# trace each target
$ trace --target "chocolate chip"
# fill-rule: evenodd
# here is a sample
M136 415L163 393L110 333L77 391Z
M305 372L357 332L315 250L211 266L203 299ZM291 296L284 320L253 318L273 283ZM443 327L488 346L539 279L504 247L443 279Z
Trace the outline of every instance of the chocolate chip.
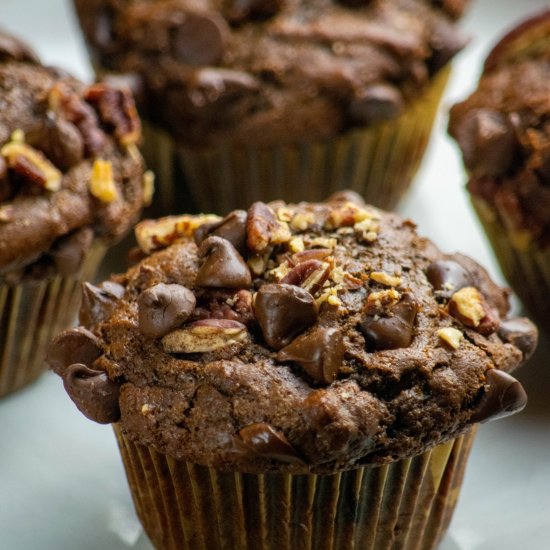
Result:
M73 364L67 368L63 375L63 382L66 391L79 410L89 419L101 424L106 424L118 421L120 417L119 399L120 385L116 382L110 380L104 371L94 370L83 364Z
M408 347L412 342L414 331L414 324L418 308L417 304L411 294L406 293L399 302L392 307L390 311L390 316L378 316L380 315L369 316L362 321L359 326L365 337L368 347L374 350L384 350L402 348Z
M26 141L32 146L42 151L49 160L57 167L63 171L67 171L78 164L83 158L84 154L84 145L82 137L77 127L73 124L50 113L40 123L27 132Z
M197 274L196 281L196 285L200 287L213 288L245 288L250 286L252 282L250 271L242 257L231 243L222 237L212 236L203 241L198 252L198 256L204 260Z
M92 365L96 359L100 357L103 353L99 339L92 333L83 327L79 327L64 331L55 337L50 344L47 352L46 361L52 370L61 376L66 368L73 363L81 363L87 365Z
M230 242L241 255L246 254L246 227L247 213L243 210L235 210L218 222L208 224L204 224L197 229L194 234L195 243L199 246L207 237L214 236L221 237Z
M483 423L492 420L505 417L520 411L527 405L527 395L522 385L514 378L505 372L495 368L491 369L486 372L486 379L485 392L476 410L472 416L470 421Z
M450 260L439 260L429 265L427 269L427 276L428 280L433 287L436 292L437 290L437 295L447 299L450 298L453 293L462 288L473 285L473 280L471 275L467 269L457 262Z
M82 298L79 313L79 320L80 324L89 327L102 322L106 319L111 316L117 306L120 297L110 291L108 286L101 288L95 286L85 281L81 288Z
M143 291L137 300L138 310L138 322L141 333L150 338L161 338L185 322L193 312L196 302L193 292L181 285L160 283Z
M528 318L514 318L501 321L498 333L501 339L517 347L523 354L523 360L526 361L530 358L536 349L538 338L538 329Z
M223 54L227 37L229 31L224 19L215 14L202 14L186 13L184 19L174 31L173 42L173 54L183 62L192 65L215 65L220 61Z
M235 24L240 23L247 19L263 19L271 17L280 11L285 6L285 0L226 0L223 7L223 12L225 16L230 22Z
M254 306L256 315L266 342L275 349L281 349L287 345L301 332L316 322L317 316L317 309L312 295L308 292L297 286L282 284L268 284L261 287L256 296Z
M325 202L350 202L358 206L365 206L365 202L362 196L354 191L350 190L344 190L333 193Z
M0 60L6 60L25 61L37 64L39 64L40 60L33 50L26 44L18 39L3 32L0 35Z
M395 87L383 84L379 84L357 91L349 106L349 114L355 121L366 124L374 124L379 122L388 120L397 116L402 111L404 103L401 93Z
M470 112L457 124L451 127L451 132L460 145L466 167L476 176L490 176L495 177L505 175L513 167L518 147L514 128L507 115L486 109L475 109Z
M339 329L326 327L318 327L305 334L299 336L287 346L280 350L277 355L278 361L293 361L300 365L308 375L316 381L328 384L333 382L342 364L344 353L344 346L342 334Z
M78 230L67 236L62 237L58 239L49 254L53 258L54 264L58 272L65 276L73 275L78 272L87 253L92 245L94 238L94 233L91 228L87 227Z
M268 423L256 423L245 427L239 431L239 435L245 447L255 454L264 457L269 458L283 462L291 463L302 462L295 449L281 432L275 431Z

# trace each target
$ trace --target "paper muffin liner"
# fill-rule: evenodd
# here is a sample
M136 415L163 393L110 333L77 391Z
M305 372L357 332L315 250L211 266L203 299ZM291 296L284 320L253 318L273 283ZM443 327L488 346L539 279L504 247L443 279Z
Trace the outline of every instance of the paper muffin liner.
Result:
M59 275L40 281L25 282L15 285L0 283L0 397L12 393L35 380L46 368L44 358L48 344L54 335L70 326L75 319L80 302L80 283L93 277L106 251L107 247L100 241L95 241L85 257L79 270L75 275L67 277Z
M268 148L227 146L192 148L179 145L164 131L146 122L143 125L144 142L143 153L146 160L157 176L156 206L161 214L193 209L204 212L226 213L235 208L242 208L258 200L267 201L281 199L290 202L323 200L333 192L344 189L351 189L362 195L368 203L387 209L394 208L407 190L419 166L428 143L440 100L450 73L448 66L436 76L426 91L397 118L371 127L355 130L330 139L293 145Z
M466 434L415 457L381 466L367 466L330 475L299 475L268 473L260 475L217 471L211 468L173 459L150 448L131 442L116 424L114 430L118 442L137 513L150 539L158 550L216 550L220 549L243 550L345 550L359 549L426 550L434 548L441 539L450 521L458 496L467 459L475 433L475 428Z
M491 244L504 275L508 282L530 313L534 316L541 326L550 332L550 256L550 247L542 248L530 239L527 233L509 229L487 202L480 198L472 196L471 198L474 208Z

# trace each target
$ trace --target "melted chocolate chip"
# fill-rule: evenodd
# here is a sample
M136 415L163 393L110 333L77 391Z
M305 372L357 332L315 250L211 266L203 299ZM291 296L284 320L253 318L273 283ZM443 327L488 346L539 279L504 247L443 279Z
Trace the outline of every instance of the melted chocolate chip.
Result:
M110 316L114 311L120 297L113 293L104 282L103 289L86 282L81 286L82 298L79 314L79 318L80 324L90 327L94 325L102 322ZM124 292L124 288L119 285L118 285Z
M271 17L281 10L285 4L285 0L226 0L224 4L224 14L229 21L235 24L240 23L247 19L263 19Z
M26 141L34 147L42 151L49 160L57 167L64 171L68 170L79 163L84 158L84 143L81 135L77 127L72 123L49 114L45 119L31 129L26 135Z
M465 165L476 176L501 176L506 174L513 166L517 150L517 140L514 128L507 115L486 109L476 109L467 114L457 127L453 131L462 151Z
M471 274L459 263L451 260L439 260L429 265L427 272L427 276L428 280L433 287L436 292L437 290L437 295L447 299L455 292L465 287L474 285Z
M235 210L218 222L208 224L204 224L197 229L194 234L195 243L199 246L207 238L211 236L215 236L223 238L230 242L241 255L246 254L246 227L247 213L243 210Z
M518 348L523 354L524 361L528 360L532 355L536 349L538 338L538 331L536 326L527 318L514 318L501 321L498 331L498 334L502 340L511 344Z
M143 291L138 298L138 322L141 333L150 338L161 338L185 322L193 312L196 302L193 292L181 285L160 283Z
M354 191L350 190L344 190L333 193L325 202L350 202L359 206L365 206L365 202L362 196Z
M88 330L82 327L66 330L55 337L50 344L47 352L46 361L52 370L61 376L68 366L75 363L81 363L87 365L92 365L96 359L102 355L103 351L98 338Z
M403 348L410 346L414 333L414 325L418 307L416 302L411 294L406 293L399 302L392 307L390 312L390 316L369 316L362 321L359 326L365 337L368 347L374 350L385 350Z
M318 327L307 333L299 336L287 346L279 351L277 357L278 361L293 361L300 365L308 375L316 381L328 384L334 381L339 369L342 365L344 354L344 345L341 330L334 328Z
M313 296L308 292L297 286L282 284L268 284L261 287L256 296L254 307L256 315L266 342L274 349L280 349L286 346L301 332L316 322L317 318L317 310Z
M511 415L522 410L527 405L527 395L522 385L514 378L505 372L495 368L491 369L486 372L486 379L485 392L481 400L479 405L471 418L471 422L478 422L482 423Z
M252 282L250 271L242 257L231 243L222 237L212 236L203 241L198 252L199 257L204 259L203 263L198 271L196 279L196 285L200 287L213 288L245 288L250 286Z
M218 63L223 55L228 29L224 19L214 14L205 14L187 13L184 20L175 28L172 47L174 55L182 61L191 65L214 65Z
M75 275L81 267L85 256L92 244L94 237L94 233L91 228L85 227L67 236L62 237L58 239L49 254L53 258L54 264L58 272L65 276Z
M119 399L120 385L116 382L110 380L105 372L91 369L83 364L73 364L67 368L63 375L63 382L66 391L79 410L89 419L101 424L106 424L118 421L120 417Z
M381 84L366 88L357 92L354 99L351 100L349 107L349 113L352 119L361 123L368 124L373 124L396 117L401 111L404 105L402 95L396 87Z
M239 431L239 435L245 447L254 454L283 462L291 463L302 462L296 451L283 434L274 430L268 423L256 423L245 427Z

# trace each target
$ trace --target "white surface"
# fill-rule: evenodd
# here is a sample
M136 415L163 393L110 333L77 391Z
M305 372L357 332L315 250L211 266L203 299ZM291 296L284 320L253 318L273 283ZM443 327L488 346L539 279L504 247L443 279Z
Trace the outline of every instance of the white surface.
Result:
M31 387L0 402L0 550L152 549L134 515L115 441L110 428L89 422L73 407L57 377L47 374ZM547 340L541 346L534 361L519 374L530 395L530 403L523 414L481 427L469 464L461 498L449 533L439 550L545 550L550 548L550 434L550 346ZM541 0L473 0L473 5L463 24L474 40L457 61L431 147L415 186L400 210L418 223L420 232L434 239L445 250L466 252L488 267L498 281L502 279L489 248L474 218L463 189L464 178L458 153L445 133L445 107L466 96L475 86L482 58L495 38L516 19L549 3ZM30 41L48 63L63 66L83 79L90 75L84 49L67 2L60 0L0 0L0 24Z

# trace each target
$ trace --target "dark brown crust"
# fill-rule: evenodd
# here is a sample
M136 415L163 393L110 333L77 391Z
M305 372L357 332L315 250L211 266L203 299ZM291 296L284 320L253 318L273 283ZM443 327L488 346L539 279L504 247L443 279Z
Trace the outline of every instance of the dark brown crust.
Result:
M7 171L6 161L0 157L4 170L0 177L0 208L9 214L0 221L0 276L22 271L33 262L40 262L54 269L49 253L56 249L63 237L70 235L83 228L91 228L96 236L109 242L119 239L136 220L141 210L143 199L142 187L143 165L139 154L133 156L114 136L113 128L103 125L98 114L95 135L103 136L99 147L92 152L83 151L80 130L57 113L53 113L48 101L49 94L55 86L59 86L87 105L90 113L95 111L83 99L87 87L68 76L59 77L55 71L26 60L19 61L9 57L0 58L0 96L3 102L0 117L0 148L9 142L14 131L22 130L29 145L42 152L62 175L60 189L53 191L42 189L16 170ZM119 197L108 204L92 196L89 189L93 164L96 157L111 162ZM53 145L51 133L47 135L37 130L48 125L56 130L58 124L64 124L61 131L69 127L70 135L60 134L59 146ZM10 41L9 35L1 34L0 41Z
M357 7L330 0L285 0L272 16L232 20L224 7L230 0L131 2L116 0L74 0L82 28L97 67L103 72L129 73L140 88L142 116L166 129L184 144L211 144L221 142L268 145L332 136L351 127L371 124L398 114L403 106L416 99L432 78L466 43L453 21L463 12L466 1L385 0L358 3ZM205 29L218 29L210 42L212 58L193 63L178 53L176 36L189 14L207 17L210 22Z
M147 338L139 331L137 299L143 290L159 283L183 285L194 290L200 303L201 290L194 287L198 267L197 247L192 238L185 238L149 256L116 280L127 288L124 296L108 319L90 328L100 338L105 353L89 367L107 372L110 379L120 381L120 427L131 439L177 458L225 469L254 472L277 471L329 473L367 463L382 463L413 455L466 431L484 390L486 370L496 368L512 372L523 360L522 350L494 335L484 336L451 317L426 276L428 265L437 260L453 260L464 266L489 307L504 318L508 310L507 293L495 285L481 267L464 255L445 256L428 240L418 237L411 222L369 209L380 216L377 238L372 243L359 240L341 218L332 230L327 223L336 207L352 208L341 203L289 206L293 214L312 214L310 228L292 231L307 242L318 237L338 240L333 253L334 265L355 276L353 287L339 287L340 306L322 303L316 326L337 327L342 333L345 346L344 358L334 383L316 382L294 363L277 361L277 351L266 344L254 320L248 322L247 343L210 352L187 355L164 352L161 340ZM368 297L389 288L366 275L375 272L396 273L403 279L396 290L411 295L418 307L411 344L407 347L370 352L359 326L364 314ZM239 434L244 427L267 425L294 449L297 459L286 463L244 451ZM450 347L436 333L443 327L455 327L465 336L456 350ZM273 211L287 212L283 203L272 203Z
M546 11L520 24L503 38L489 55L477 89L468 99L454 106L451 111L449 132L459 142L470 177L468 188L473 195L482 199L509 230L518 234L525 233L529 239L542 248L548 247L550 243L550 121L550 49L547 44L550 33L550 10ZM478 129L485 124L485 131Z

